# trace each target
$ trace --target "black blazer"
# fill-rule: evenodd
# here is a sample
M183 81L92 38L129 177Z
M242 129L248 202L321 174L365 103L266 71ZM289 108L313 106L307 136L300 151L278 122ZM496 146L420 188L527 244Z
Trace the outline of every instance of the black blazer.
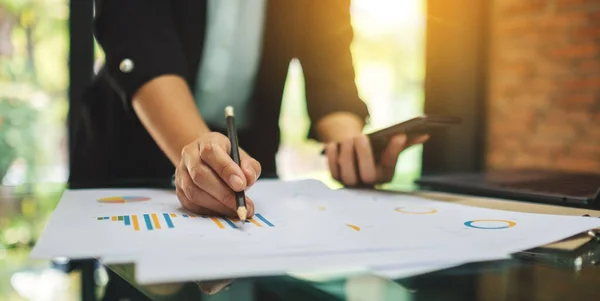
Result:
M206 0L96 0L94 27L94 34L105 53L105 64L81 100L81 110L77 113L76 134L73 138L74 151L71 164L71 183L140 178L170 178L174 171L174 167L141 124L131 106L132 95L144 84L156 77L168 74L182 76L193 92L204 42ZM307 110L312 123L333 111L350 111L365 119L369 116L367 108L359 98L355 84L350 46L353 38L350 16L350 0L269 0L267 6L262 52L255 86L251 99L252 112L258 121L246 132L240 132L240 146L262 163L263 175L272 176L276 173L275 157L280 141L278 124L281 100L289 64L293 58L298 58L303 68L306 86ZM131 68L123 68L122 62L128 58L133 63ZM314 138L312 126L308 136Z

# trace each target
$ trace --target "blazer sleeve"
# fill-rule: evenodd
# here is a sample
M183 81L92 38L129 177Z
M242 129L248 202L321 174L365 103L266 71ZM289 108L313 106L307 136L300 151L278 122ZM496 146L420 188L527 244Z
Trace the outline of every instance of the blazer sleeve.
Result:
M311 126L308 134L309 138L316 138L313 125L326 115L335 112L352 112L367 123L369 112L367 106L359 97L355 81L355 73L350 48L354 35L350 14L350 0L312 0L301 3L307 3L304 21L300 30L300 45L299 58L304 72L306 93L307 109L311 122Z
M95 37L105 53L105 63L104 68L111 82L127 98L125 102L130 102L132 97L140 87L154 78L165 74L176 75L186 78L186 64L182 48L172 20L171 1L165 0L97 0L95 8L94 31Z

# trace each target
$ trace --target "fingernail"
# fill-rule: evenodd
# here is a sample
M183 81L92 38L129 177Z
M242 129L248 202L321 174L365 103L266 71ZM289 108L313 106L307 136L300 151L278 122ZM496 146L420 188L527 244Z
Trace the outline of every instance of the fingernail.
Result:
M232 175L230 178L230 185L231 185L233 189L238 190L242 189L244 185L244 183L242 179L238 176L236 175Z

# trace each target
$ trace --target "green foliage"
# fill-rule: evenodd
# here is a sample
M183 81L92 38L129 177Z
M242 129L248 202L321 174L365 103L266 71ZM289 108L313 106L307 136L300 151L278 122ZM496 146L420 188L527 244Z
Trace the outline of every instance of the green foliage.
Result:
M11 247L12 242L5 239L8 234L20 233L20 243L31 244L41 231L46 219L55 207L65 184L44 184L38 183L46 166L53 166L65 155L60 147L66 132L65 122L68 106L66 95L68 84L68 73L67 69L68 57L68 1L58 0L0 0L0 9L5 9L3 17L15 21L7 23L10 27L10 42L13 52L5 56L0 56L0 185L10 166L17 160L26 165L25 185L6 187L12 210L4 215L0 211L0 245ZM0 289L0 300L5 293Z
M56 165L56 159L62 157L62 149L58 147L66 132L65 121L68 106L66 96L68 85L68 73L67 69L68 55L68 1L44 0L0 0L0 10L4 11L2 18L15 21L7 23L11 28L10 42L13 52L7 56L0 56L0 184L10 165L17 159L23 160L27 167L26 182L34 182L40 166Z
M28 166L33 166L35 161L36 147L35 134L38 112L34 109L26 102L14 99L6 98L0 98L0 149L2 153L0 157L0 179L2 179L13 161L18 157L24 159L28 164Z

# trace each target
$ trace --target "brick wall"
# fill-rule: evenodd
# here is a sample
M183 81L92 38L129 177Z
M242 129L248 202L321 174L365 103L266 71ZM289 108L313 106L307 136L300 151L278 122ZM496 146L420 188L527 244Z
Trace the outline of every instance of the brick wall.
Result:
M487 162L488 168L532 167L550 169L588 171L600 171L600 0L491 0L490 52L490 68L488 88L488 109Z

